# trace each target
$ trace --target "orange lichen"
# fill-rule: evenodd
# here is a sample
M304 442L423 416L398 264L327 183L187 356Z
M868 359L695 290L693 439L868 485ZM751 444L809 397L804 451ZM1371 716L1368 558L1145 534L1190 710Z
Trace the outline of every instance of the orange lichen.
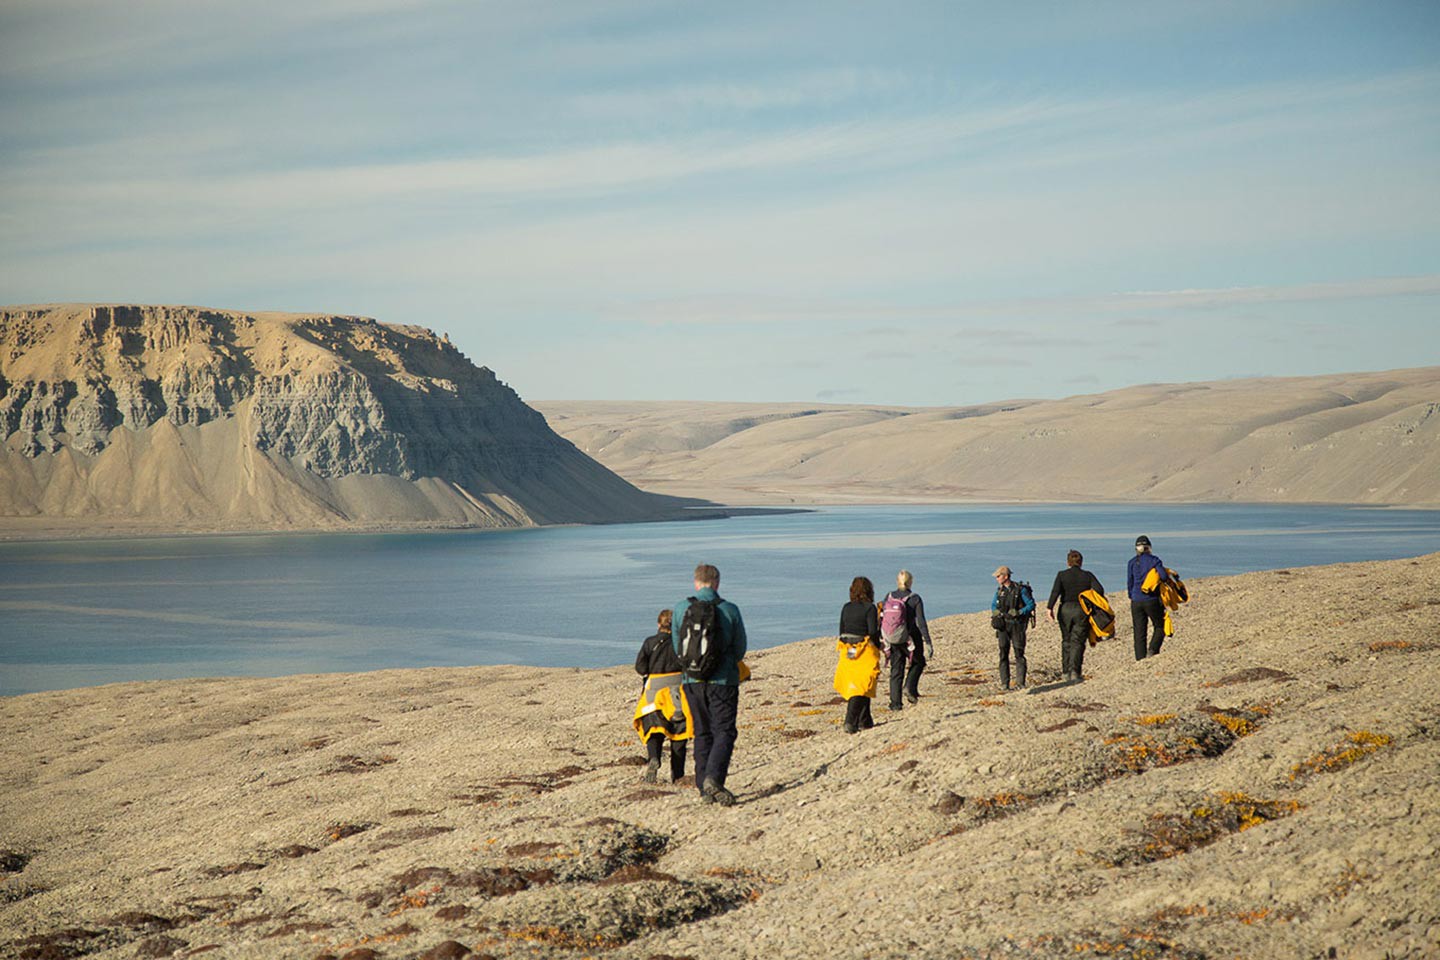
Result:
M409 910L423 908L429 905L430 898L439 892L441 888L437 885L429 889L401 895L398 900L398 906L386 915L392 917Z
M1003 706L1005 702L1003 699L982 699L978 701L980 706L985 707L990 707Z
M1347 734L1345 739L1293 767L1288 779L1293 782L1320 772L1331 772L1344 768L1393 743L1393 736L1362 730Z
M1167 714L1145 715L1129 718L1133 722L1142 726L1154 726L1163 725L1175 720L1177 715L1173 713L1165 713Z
M1243 831L1293 814L1304 808L1299 802L1256 799L1240 792L1221 792L1214 795L1208 803L1197 805L1184 814L1154 814L1141 833L1143 840L1138 846L1125 850L1111 860L1114 865L1149 863L1174 857L1214 842L1229 834Z
M801 710L797 711L797 715L802 716L812 716L826 714L828 711L824 709L810 709L808 710Z
M1391 640L1389 641L1377 641L1370 644L1368 649L1372 652L1380 652L1394 650L1408 650L1414 647L1413 642L1402 640Z
M1329 894L1333 899L1339 900L1347 896L1356 886L1367 880L1374 879L1373 875L1360 871L1353 862L1347 861L1346 868L1330 887Z

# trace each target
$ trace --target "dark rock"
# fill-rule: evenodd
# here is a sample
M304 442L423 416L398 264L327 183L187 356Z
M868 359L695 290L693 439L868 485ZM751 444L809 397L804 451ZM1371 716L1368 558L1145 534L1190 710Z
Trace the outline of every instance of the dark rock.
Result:
M226 865L210 867L204 872L208 875L216 877L227 876L264 869L265 864L251 861L244 861Z
M645 864L631 864L621 868L599 882L600 886L619 885L650 880L674 881L678 879L673 875L658 871Z
M157 936L140 941L136 948L136 957L151 958L169 957L188 946L187 941L171 936Z
M0 873L17 873L23 871L31 859L30 855L15 850L3 849L0 853Z
M952 815L959 812L965 804L965 798L954 793L947 791L931 809L935 812L945 815Z
M277 851L277 855L291 859L296 859L317 852L316 848L301 844L292 844Z
M435 911L434 915L437 919L449 921L453 921L463 919L471 912L469 907L462 904L456 904L449 906L443 907Z
M107 918L104 922L110 925L153 930L169 930L178 925L176 920L138 911L128 911Z
M472 950L457 941L449 940L442 942L427 950L415 956L415 960L457 960L470 955Z

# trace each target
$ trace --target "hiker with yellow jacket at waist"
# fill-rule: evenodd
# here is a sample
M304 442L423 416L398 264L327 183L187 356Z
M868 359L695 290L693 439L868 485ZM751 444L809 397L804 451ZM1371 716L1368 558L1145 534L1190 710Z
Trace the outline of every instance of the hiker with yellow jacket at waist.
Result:
M1170 578L1165 565L1152 551L1150 538L1142 534L1135 541L1136 555L1130 558L1127 569L1127 591L1131 604L1135 661L1160 653L1164 638L1164 607L1157 591L1151 592L1145 589L1147 575L1153 571L1161 583L1169 582ZM1147 642L1147 628L1150 635Z
M1061 633L1062 669L1066 683L1080 683L1083 678L1082 669L1084 652L1091 635L1091 623L1080 601L1081 594L1091 590L1103 597L1105 590L1095 576L1082 568L1083 556L1079 551L1071 549L1066 556L1067 568L1057 573L1047 605L1047 616L1053 622L1057 621L1057 601L1059 602L1058 621Z

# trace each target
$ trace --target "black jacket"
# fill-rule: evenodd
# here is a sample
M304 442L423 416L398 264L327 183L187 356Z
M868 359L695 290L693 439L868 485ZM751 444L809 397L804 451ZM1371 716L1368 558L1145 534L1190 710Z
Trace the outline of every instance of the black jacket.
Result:
M1093 574L1079 567L1069 567L1057 573L1047 605L1047 609L1053 608L1058 600L1062 603L1077 603L1080 594L1089 588L1104 596L1105 590Z
M839 624L839 634L844 635L849 634L866 637L878 644L880 637L879 619L876 606L872 603L861 601L851 601L841 609Z
M668 633L657 633L644 641L636 659L635 666L636 672L644 676L682 672L682 666L672 646L672 635Z

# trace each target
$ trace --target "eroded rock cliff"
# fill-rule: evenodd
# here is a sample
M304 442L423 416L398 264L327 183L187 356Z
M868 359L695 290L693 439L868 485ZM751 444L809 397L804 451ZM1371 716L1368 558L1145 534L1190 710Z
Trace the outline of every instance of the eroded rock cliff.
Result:
M675 501L645 494L575 449L487 368L475 366L447 340L421 327L394 326L359 317L233 312L190 307L63 305L0 309L0 516L102 518L196 525L269 527L431 524L495 526L649 519L676 512Z

